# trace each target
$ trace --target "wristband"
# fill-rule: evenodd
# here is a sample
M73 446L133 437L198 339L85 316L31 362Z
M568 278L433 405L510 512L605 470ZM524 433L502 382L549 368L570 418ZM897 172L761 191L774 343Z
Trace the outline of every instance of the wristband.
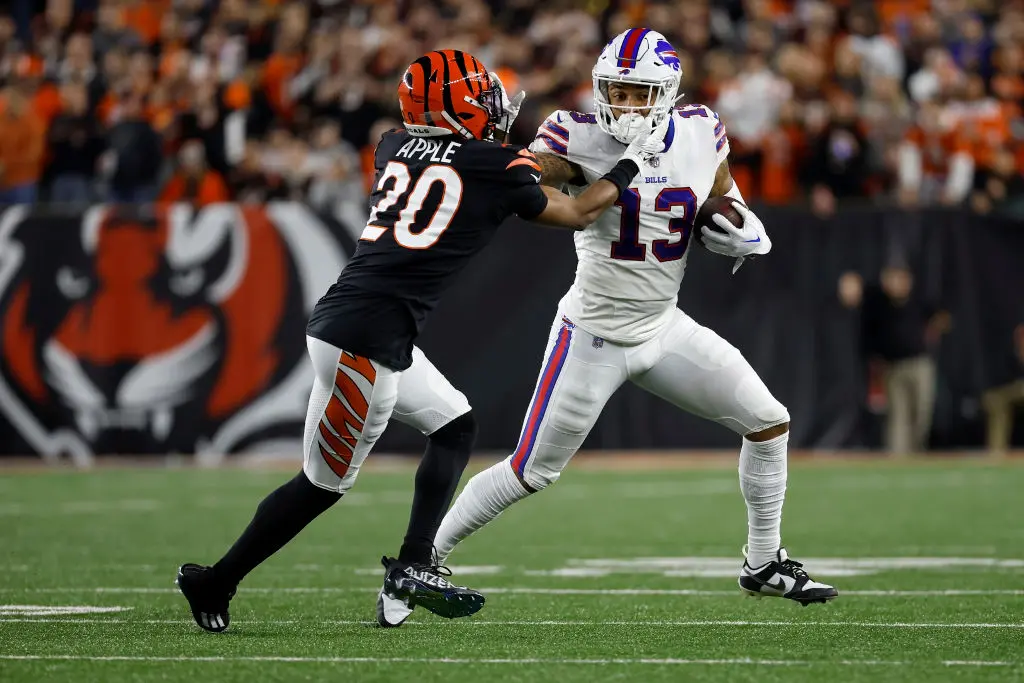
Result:
M639 166L633 159L620 159L611 170L601 177L602 180L607 180L616 186L620 194L630 184L633 179L639 172Z

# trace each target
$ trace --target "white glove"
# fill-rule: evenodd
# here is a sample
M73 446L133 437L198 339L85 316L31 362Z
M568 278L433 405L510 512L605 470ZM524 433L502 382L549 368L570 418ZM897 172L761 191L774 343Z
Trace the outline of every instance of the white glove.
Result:
M652 127L649 116L643 120L647 129L642 129L633 139L620 159L632 159L641 170L645 162L663 151L665 145L664 141L671 116L666 116L656 125Z
M506 89L496 72L489 72L489 76L500 92L502 105L505 115L495 124L495 128L499 131L504 134L504 141L508 142L508 135L519 112L526 97L525 91L520 91L514 98L510 99Z
M735 226L720 214L714 214L712 220L723 230L725 234L712 230L707 226L702 227L703 244L711 252L725 256L738 258L732 272L736 272L747 257L770 253L771 242L760 219L756 215L740 202L734 202L733 206L744 220L742 226Z

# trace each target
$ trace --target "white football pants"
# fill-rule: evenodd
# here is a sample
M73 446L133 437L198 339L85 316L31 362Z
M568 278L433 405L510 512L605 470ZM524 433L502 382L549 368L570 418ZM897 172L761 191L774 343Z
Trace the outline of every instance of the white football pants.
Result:
M559 311L552 326L544 361L517 448L508 460L520 479L537 491L553 483L584 441L611 395L627 380L689 413L720 423L742 436L790 421L786 408L776 400L740 352L710 329L703 327L677 308L672 318L653 339L637 346L622 346L587 333Z
M323 488L343 493L350 489L363 462L392 417L429 435L471 409L464 394L454 388L430 362L419 348L413 348L413 364L406 371L398 372L367 358L348 353L322 340L307 336L307 349L312 360L315 376L307 411L303 441L304 471L311 482Z

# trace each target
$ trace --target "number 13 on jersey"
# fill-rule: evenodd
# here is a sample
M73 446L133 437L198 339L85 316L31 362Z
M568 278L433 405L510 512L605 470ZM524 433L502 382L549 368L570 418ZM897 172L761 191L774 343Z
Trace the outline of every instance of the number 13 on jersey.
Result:
M666 239L654 240L651 244L651 250L658 262L667 262L681 259L688 245L697 210L697 197L690 188L665 188L660 191L655 200L655 212L667 212L678 206L684 206L683 216L671 217L668 222L668 232L679 236L676 240ZM640 242L640 228L641 200L639 189L627 188L615 203L621 210L619 239L611 244L611 258L619 260L642 261L646 260L646 245Z

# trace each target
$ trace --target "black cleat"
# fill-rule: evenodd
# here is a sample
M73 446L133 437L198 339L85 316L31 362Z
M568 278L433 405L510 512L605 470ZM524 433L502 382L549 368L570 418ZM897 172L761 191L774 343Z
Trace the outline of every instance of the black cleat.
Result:
M179 589L190 605L191 612L196 624L208 632L219 633L225 631L230 624L229 602L235 593L234 589L226 591L214 583L210 567L189 563L179 568L175 582Z
M738 582L741 589L749 595L756 597L780 597L793 600L804 606L814 603L825 603L838 597L838 591L832 586L812 580L804 570L801 563L790 559L785 548L780 548L776 560L757 568L752 568L745 560Z
M386 571L382 592L393 599L405 601L409 609L420 606L439 616L452 619L476 614L483 606L486 599L478 592L468 588L452 584L446 577L451 575L450 570L442 566L416 563L409 564L384 556L382 562Z

